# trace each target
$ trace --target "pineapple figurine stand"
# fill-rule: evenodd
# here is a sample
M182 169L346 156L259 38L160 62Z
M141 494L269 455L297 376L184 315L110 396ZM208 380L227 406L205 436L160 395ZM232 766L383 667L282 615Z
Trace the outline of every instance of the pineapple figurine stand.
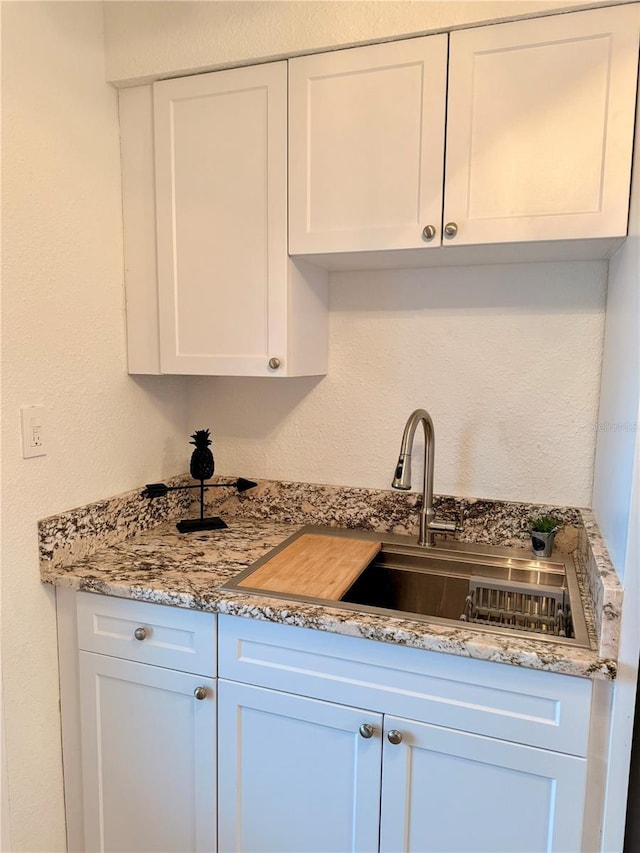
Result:
M210 483L205 485L205 481L213 476L215 465L213 455L210 449L211 442L209 429L195 431L191 438L190 444L195 446L190 462L190 471L192 478L199 481L199 485L174 486L170 487L162 483L147 484L141 496L151 499L163 497L170 491L190 489L200 489L200 517L196 519L185 519L178 522L176 526L181 533L228 528L226 523L218 516L204 517L204 491L209 488L234 487L241 493L256 486L255 482L242 478L226 483Z
M189 532L193 530L205 530L227 528L225 522L219 517L204 518L204 492L205 488L204 481L210 479L213 475L215 466L212 452L210 448L211 442L209 429L195 431L190 441L195 447L190 460L190 473L194 480L200 480L200 519L183 520L177 524L179 532Z

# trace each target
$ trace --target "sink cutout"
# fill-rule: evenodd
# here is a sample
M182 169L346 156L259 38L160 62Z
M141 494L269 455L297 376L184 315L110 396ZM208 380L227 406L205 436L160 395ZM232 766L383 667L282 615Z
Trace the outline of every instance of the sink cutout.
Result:
M534 559L523 549L494 547L447 541L442 547L420 547L410 537L324 527L307 526L224 585L223 590L266 596L396 618L428 622L454 627L563 643L590 648L574 563L570 556L558 553L548 560ZM327 539L330 544L323 553L315 552L312 564L303 558L310 538ZM344 555L352 555L351 572L345 570Z

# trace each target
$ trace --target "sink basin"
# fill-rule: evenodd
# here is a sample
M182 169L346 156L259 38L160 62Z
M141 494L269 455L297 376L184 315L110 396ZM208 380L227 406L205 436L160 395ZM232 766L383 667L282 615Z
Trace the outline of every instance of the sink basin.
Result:
M524 636L586 647L590 645L583 613L575 568L572 557L559 553L548 559L533 559L525 549L502 548L447 541L442 547L424 548L408 537L321 527L308 526L234 578L223 589L317 604L422 621L453 625L458 627ZM325 535L379 541L381 549L337 601L285 593L277 589L253 588L249 579L254 571L302 535L311 532Z
M555 639L586 640L581 611L574 620L574 605L570 590L570 572L565 562L531 560L526 557L467 553L384 544L376 559L369 564L342 597L342 602L402 613L419 618L435 618L537 634Z

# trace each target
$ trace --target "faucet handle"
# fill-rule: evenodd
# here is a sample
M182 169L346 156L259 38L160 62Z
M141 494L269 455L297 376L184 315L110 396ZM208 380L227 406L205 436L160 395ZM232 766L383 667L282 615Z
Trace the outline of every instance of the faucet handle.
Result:
M461 524L462 515L460 515L460 523L456 521L449 521L433 519L428 526L431 533L436 534L436 533L443 534L446 539L448 534L452 534L462 529L462 522Z
M460 507L457 520L452 521L446 520L438 520L433 518L430 523L430 527L433 531L447 534L448 533L454 533L463 529L464 523L464 511L462 507Z
M456 521L452 521L454 522L433 520L429 526L432 531L437 532L445 532L443 533L455 532L460 529Z

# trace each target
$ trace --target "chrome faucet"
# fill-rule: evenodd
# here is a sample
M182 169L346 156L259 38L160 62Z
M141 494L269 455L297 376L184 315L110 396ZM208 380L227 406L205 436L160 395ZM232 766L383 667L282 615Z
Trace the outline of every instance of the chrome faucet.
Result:
M435 436L433 422L428 412L423 409L417 409L410 416L405 426L399 456L392 483L392 488L402 490L409 490L411 486L411 454L416 428L422 422L425 434L424 465L423 494L419 531L418 545L432 548L435 544L434 530L451 532L457 530L457 524L445 522L436 522L433 507L433 491Z

